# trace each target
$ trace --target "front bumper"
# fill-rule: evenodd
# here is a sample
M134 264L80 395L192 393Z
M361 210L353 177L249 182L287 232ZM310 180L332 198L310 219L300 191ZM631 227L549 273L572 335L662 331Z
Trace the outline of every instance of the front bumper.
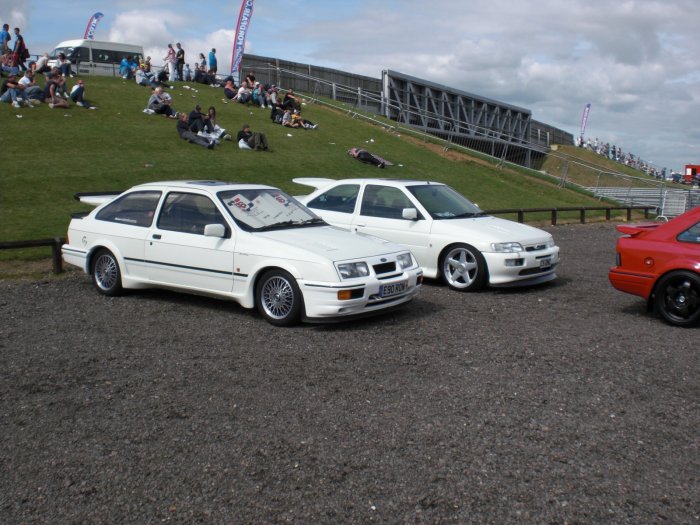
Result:
M531 252L526 251L513 253L487 252L482 253L487 264L489 273L489 284L495 287L524 286L546 282L556 278L555 270L560 261L559 248L555 247Z
M343 318L368 315L401 305L413 299L421 288L423 271L417 267L405 271L388 279L379 279L372 277L361 279L355 279L340 283L324 283L299 280L298 283L304 296L305 310L305 319L309 321L320 321L335 318L342 320ZM387 297L380 297L380 287L395 284L406 283L405 290L401 293ZM338 292L342 291L351 290L353 298L344 300L338 299Z

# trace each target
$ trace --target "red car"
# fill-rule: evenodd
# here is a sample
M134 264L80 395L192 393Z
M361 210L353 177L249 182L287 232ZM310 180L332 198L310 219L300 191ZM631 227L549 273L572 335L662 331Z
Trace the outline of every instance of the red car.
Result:
M617 290L640 296L647 300L649 308L653 308L670 324L687 327L700 323L700 207L697 207L667 222L617 226L618 230L626 235L617 241L616 266L609 270L609 280Z

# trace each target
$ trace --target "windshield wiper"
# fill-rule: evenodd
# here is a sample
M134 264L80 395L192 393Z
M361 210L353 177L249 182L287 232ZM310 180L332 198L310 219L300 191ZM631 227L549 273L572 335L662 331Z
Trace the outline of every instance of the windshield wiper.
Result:
M316 224L327 224L322 219L318 218L312 218L307 220L299 221L293 221L291 220L279 222L257 228L256 231L265 231L273 229L283 228L292 226L304 226Z
M485 216L485 214L482 210L478 212L467 212L450 217L448 218L452 219L469 218L480 217Z
M323 225L327 224L323 219L319 218L313 218L302 221L299 221L294 224L299 225L304 225L302 226L318 224L319 225L323 224Z

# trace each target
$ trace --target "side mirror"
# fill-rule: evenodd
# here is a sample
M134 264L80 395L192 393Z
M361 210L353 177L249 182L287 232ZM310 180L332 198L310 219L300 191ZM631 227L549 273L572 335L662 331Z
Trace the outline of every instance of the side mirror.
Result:
M403 208L402 211L402 218L408 220L416 221L418 218L417 208Z
M204 236L217 237L221 238L225 237L226 231L226 227L222 224L207 224L204 228Z

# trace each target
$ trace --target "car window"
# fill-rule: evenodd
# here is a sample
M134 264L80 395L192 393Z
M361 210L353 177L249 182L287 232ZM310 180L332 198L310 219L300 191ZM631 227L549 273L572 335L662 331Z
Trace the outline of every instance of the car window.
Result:
M407 188L416 198L434 219L454 219L484 216L484 214L478 207L463 196L448 186L436 184L428 184L424 185L412 185Z
M161 192L157 191L143 191L130 193L111 202L98 212L95 218L99 220L114 222L136 226L144 227L148 227L152 224L154 213L161 196Z
M362 198L361 215L386 218L402 219L402 209L409 208L415 207L401 189L392 187L377 185L367 185Z
M89 52L89 48L83 47L79 47L75 49L73 54L68 58L72 61L89 61L90 57Z
M221 224L226 226L226 222L214 203L210 198L202 195L178 192L172 192L167 195L157 221L157 227L161 229L201 235L204 235L204 227L209 224Z
M346 213L353 213L359 191L359 185L353 184L342 185L337 186L320 195L306 205L311 208L330 211Z
M100 49L93 49L92 54L94 62L107 62L105 63L115 62L114 57L112 52L108 50Z
M696 224L687 230L683 232L677 236L677 240L683 242L697 243L700 244L700 223L696 223Z

